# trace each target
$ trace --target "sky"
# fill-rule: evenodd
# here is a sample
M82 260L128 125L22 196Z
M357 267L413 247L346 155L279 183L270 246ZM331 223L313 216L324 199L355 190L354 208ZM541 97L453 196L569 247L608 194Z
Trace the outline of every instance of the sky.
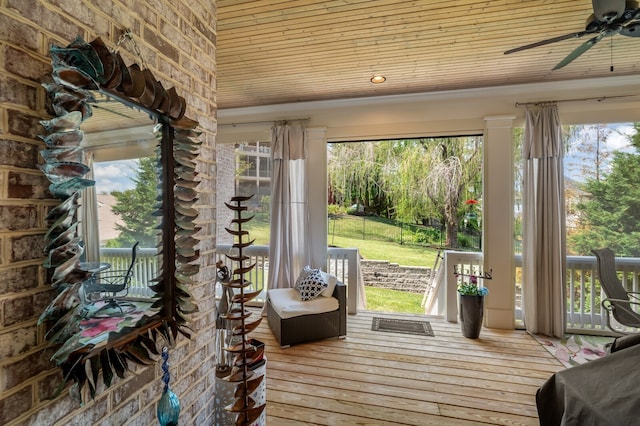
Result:
M106 193L108 194L114 191L122 191L135 188L135 184L132 179L135 175L135 171L137 168L137 160L131 159L129 160L123 160L94 163L94 175L96 190L97 194Z
M575 139L588 149L580 152L577 148L579 144L575 141L571 143L572 147L565 155L564 163L565 165L565 176L577 181L584 181L586 176L584 173L584 167L592 167L596 160L595 151L597 136L595 129L581 134ZM608 172L607 163L613 158L611 154L615 151L633 152L634 150L629 141L629 136L635 132L632 123L619 123L606 125L606 137L601 140L600 148L605 157L602 161L601 171L605 173ZM593 152L587 152L589 148Z

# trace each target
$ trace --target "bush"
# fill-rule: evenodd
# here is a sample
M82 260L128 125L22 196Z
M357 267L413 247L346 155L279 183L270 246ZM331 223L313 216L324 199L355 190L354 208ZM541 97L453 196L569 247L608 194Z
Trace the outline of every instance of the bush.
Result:
M328 214L336 216L334 215L346 214L346 209L343 207L335 204L331 204L329 205L328 206Z
M461 248L470 248L472 245L471 239L470 237L466 235L458 234L458 247Z
M441 231L438 229L430 227L425 229L418 229L415 233L415 243L427 244L436 243L440 241L441 235Z

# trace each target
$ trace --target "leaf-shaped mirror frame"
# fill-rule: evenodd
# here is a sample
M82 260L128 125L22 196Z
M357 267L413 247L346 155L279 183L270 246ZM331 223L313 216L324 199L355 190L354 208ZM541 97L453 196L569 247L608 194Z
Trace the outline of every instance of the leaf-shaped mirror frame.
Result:
M46 148L41 153L46 163L40 168L50 180L50 193L61 201L47 216L50 227L45 237L47 250L45 264L51 284L59 293L41 315L39 323L48 323L47 341L59 347L52 359L62 370L64 378L59 391L70 381L76 382L70 391L82 400L83 385L87 383L91 397L95 396L100 374L106 387L110 387L114 374L122 378L131 363L140 364L156 363L153 355L159 356L158 341L162 337L171 347L180 333L190 339L187 315L199 310L188 290L200 268L196 262L200 252L192 248L197 242L193 235L200 229L193 223L197 217L195 189L196 181L195 160L199 146L198 122L185 117L186 101L172 88L166 90L149 69L142 70L137 64L126 66L119 53L108 49L99 37L89 43L78 37L65 47L51 46L53 83L43 83L56 117L41 122L47 134L39 135L46 143ZM106 338L96 344L81 343L82 301L80 291L89 274L78 267L83 250L78 233L78 199L81 190L96 182L82 177L88 169L83 165L81 124L92 116L92 102L95 91L154 116L161 126L158 172L159 184L155 216L161 217L160 230L161 240L158 247L161 267L150 288L154 291L152 310L132 326L110 332ZM189 248L187 256L182 253L186 243Z

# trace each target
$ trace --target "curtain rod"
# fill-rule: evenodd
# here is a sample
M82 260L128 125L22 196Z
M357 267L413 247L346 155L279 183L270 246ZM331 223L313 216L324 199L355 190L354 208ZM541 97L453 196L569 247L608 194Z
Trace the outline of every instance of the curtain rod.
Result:
M629 95L605 96L600 97L582 98L571 99L555 100L547 101L525 102L516 102L515 105L516 107L525 106L529 106L531 105L536 106L544 104L556 103L565 102L593 101L597 101L599 102L604 101L610 99L633 97L640 96L637 94L633 94Z
M243 125L266 124L270 123L274 124L278 123L285 124L295 121L308 121L312 118L307 117L305 118L288 119L282 120L271 120L255 121L236 123L222 123L217 126L230 126L234 127Z

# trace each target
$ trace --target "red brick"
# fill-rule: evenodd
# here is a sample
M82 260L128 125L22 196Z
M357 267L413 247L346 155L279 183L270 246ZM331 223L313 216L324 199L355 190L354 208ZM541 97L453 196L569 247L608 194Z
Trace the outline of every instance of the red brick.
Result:
M32 403L32 386L27 386L14 393L1 399L0 400L0 424L6 424L25 412L31 409Z
M22 50L17 49L7 45L4 50L5 60L5 69L9 72L22 77L36 81L40 80L45 75L51 73L51 68L50 61L45 58L38 59Z
M118 406L110 412L108 417L105 418L97 425L104 426L123 425L130 419L136 416L140 409L138 399L131 399L125 403Z
M24 106L34 110L36 109L36 94L37 92L36 87L26 85L13 79L0 75L0 102L6 102Z
M25 267L0 270L0 294L4 294L12 292L19 292L35 288L38 286L38 280L39 266L29 266Z
M8 197L11 198L36 199L42 199L51 198L48 188L50 183L44 174L31 174L19 172L8 172Z
M40 38L38 31L22 22L17 21L11 17L0 13L0 39L5 40L9 43L29 49L33 51L38 51Z
M41 407L25 421L24 425L50 425L57 424L58 421L73 411L78 409L78 402L69 396L69 392L63 392L59 398L43 407Z
M52 349L48 349L30 355L16 362L5 364L2 368L1 373L4 380L0 381L3 384L2 391L9 390L30 379L35 376L52 369L57 368L50 358L54 353Z
M27 352L37 345L37 327L34 325L0 334L0 361Z
M43 142L38 137L38 135L46 133L39 121L45 117L39 116L35 116L23 113L23 112L10 109L7 110L8 120L8 128L10 133L16 135L31 139L38 140L38 142ZM44 149L44 143L40 146Z
M0 164L23 168L34 168L38 161L38 148L34 145L0 138Z
M171 59L173 62L178 63L179 61L179 54L176 48L169 44L168 41L154 33L147 30L144 34L145 41L149 43L163 54L167 59Z
M56 369L50 374L43 378L38 381L37 388L38 401L44 401L49 400L53 398L57 395L58 391L63 379L62 369Z
M124 383L116 388L112 393L113 397L113 404L118 405L142 389L142 388L156 379L154 366L148 366L148 367L140 369L141 370Z
M105 395L105 397L99 398L92 402L86 402L87 409L78 413L72 418L64 422L65 426L79 426L92 425L97 423L109 414L108 399ZM123 425L124 423L118 423ZM137 424L136 422L131 424Z
M27 205L23 206L0 206L0 231L5 230L13 231L18 230L24 230L37 229L38 223L38 218L37 216L38 210L37 206L31 205Z
M3 324L7 326L34 319L35 315L33 304L33 296L28 296L5 300L3 303Z
M26 235L28 236L16 237L11 238L11 262L13 262L38 259L43 257L43 252L45 247L45 243L43 235Z
M6 0L6 7L13 9L19 14L25 18L35 23L49 31L60 36L63 39L73 38L78 34L82 35L84 32L82 28L74 24L66 17L44 7L39 2L19 0Z

